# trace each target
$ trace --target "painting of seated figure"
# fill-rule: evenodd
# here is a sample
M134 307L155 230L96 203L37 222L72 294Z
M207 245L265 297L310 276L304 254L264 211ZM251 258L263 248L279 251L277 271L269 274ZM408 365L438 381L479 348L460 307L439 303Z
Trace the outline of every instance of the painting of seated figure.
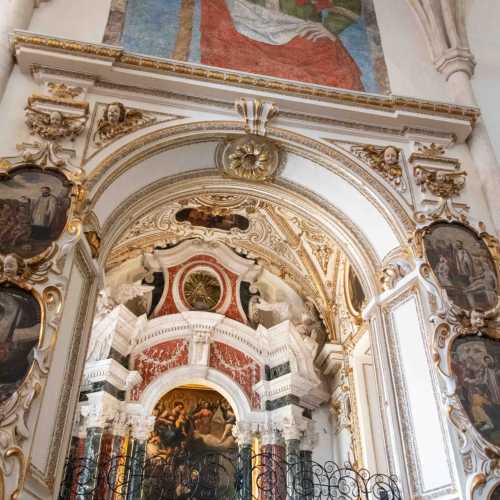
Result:
M103 41L115 45L119 45L132 52L267 76L310 84L317 84L358 91L389 93L388 80L373 0L113 0Z
M63 174L50 170L41 170L36 167L27 166L18 168L0 178L0 254L14 253L24 258L31 258L45 251L61 234L66 224L71 200L70 196L72 185Z
M233 498L234 476L234 463L237 451L237 444L232 432L237 419L234 410L225 398L214 390L200 386L187 386L174 389L162 397L155 407L154 414L156 418L154 429L146 444L147 472L142 498L149 500L156 500L161 492L163 498ZM216 455L217 466L214 470L213 461Z
M457 379L457 392L461 402L472 423L481 436L494 445L500 446L500 341L478 336L460 337L452 344L452 363L453 371Z
M498 298L498 280L494 263L486 244L470 229L458 223L439 222L432 225L424 236L424 246L427 259L439 283L446 291L449 299L458 306L468 311L475 310L486 311L496 306Z
M8 399L22 383L28 373L33 361L33 349L38 344L41 328L41 308L35 297L23 289L15 285L3 284L0 288L0 403Z

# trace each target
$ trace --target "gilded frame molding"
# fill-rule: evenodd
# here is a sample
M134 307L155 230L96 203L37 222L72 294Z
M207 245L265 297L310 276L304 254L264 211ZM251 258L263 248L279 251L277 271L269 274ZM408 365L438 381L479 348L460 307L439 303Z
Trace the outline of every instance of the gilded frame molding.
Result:
M459 220L451 219L436 219L416 231L412 239L413 248L416 258L420 261L417 265L419 276L425 288L436 300L430 320L433 325L432 350L434 363L441 379L445 383L444 401L445 411L449 420L455 428L458 435L466 480L467 500L479 500L500 485L500 447L486 440L475 427L465 410L457 392L457 379L452 367L452 358L451 353L454 342L460 338L485 336L498 341L499 337L494 322L498 320L498 314L500 310L500 296L493 310L481 312L478 323L473 315L478 311L464 309L456 305L447 295L444 289L440 284L429 262L425 249L424 238L435 225L443 223L462 227L473 233L477 240L483 242L495 269L497 280L497 296L499 292L500 274L499 241L484 230L484 226L480 223L480 231L476 230L464 217Z

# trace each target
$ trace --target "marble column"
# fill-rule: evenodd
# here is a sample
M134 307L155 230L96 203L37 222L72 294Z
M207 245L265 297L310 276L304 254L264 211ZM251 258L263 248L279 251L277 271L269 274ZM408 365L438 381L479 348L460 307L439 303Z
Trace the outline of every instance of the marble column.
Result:
M286 498L286 480L285 447L279 431L271 425L261 430L261 449L260 460L256 482L258 491L254 493L254 497L260 500L280 500Z
M146 458L146 446L150 433L154 427L155 417L151 416L137 416L130 419L131 427L131 435L132 437L129 448L127 472L128 473L127 484L126 500L139 500L142 495L142 490L144 483L144 470Z
M239 455L238 472L240 475L239 479L241 482L239 485L238 498L241 500L252 500L252 446L253 434L251 425L245 422L238 422L233 429L233 433L238 444Z
M126 414L120 413L114 420L111 430L112 437L111 446L111 454L108 473L109 483L109 489L107 495L106 500L113 500L123 498L125 487L122 480L125 476L128 445L129 445L129 428Z
M2 0L0 3L0 101L1 101L14 61L13 57L11 53L8 41L9 34L15 29L28 29L34 9L39 1L35 0Z
M71 438L70 447L59 494L59 500L75 500L76 496L78 481L78 475L80 462L84 459L85 448L86 432L80 425L75 425L75 431Z
M302 435L301 429L296 425L291 424L289 425L285 425L282 432L285 443L287 470L286 475L287 499L292 500L303 500L302 491L302 476L300 456L300 446Z
M81 471L78 480L78 487L76 491L76 500L98 500L99 466L99 460L101 449L101 444L107 419L105 415L88 417L86 435L82 458L80 462L81 466Z
M312 422L311 424L301 440L300 447L301 480L302 496L302 500L312 500L314 497L314 484L313 469L312 454L317 438Z

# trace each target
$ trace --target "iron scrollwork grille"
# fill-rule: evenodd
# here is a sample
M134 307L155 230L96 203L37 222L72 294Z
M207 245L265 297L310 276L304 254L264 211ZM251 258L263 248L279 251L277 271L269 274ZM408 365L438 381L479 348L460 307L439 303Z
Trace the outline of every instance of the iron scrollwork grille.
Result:
M67 461L58 500L269 500L402 500L396 477L382 474L371 474L365 469L355 469L349 464L340 466L333 462L321 464L303 457L290 457L286 460L264 453L251 456L250 463L244 463L241 456L212 452L194 457L178 455L167 457L159 456L140 461L129 456L114 456L102 462L87 458Z

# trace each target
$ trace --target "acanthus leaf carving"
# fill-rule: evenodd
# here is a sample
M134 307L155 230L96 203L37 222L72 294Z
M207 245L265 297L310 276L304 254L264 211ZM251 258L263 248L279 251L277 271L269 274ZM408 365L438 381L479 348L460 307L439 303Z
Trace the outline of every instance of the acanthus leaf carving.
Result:
M248 99L241 98L235 102L235 108L238 113L243 119L245 123L245 130L250 134L264 136L267 134L267 124L280 113L279 112L278 108L275 104L268 102L262 102L256 99L246 100Z

